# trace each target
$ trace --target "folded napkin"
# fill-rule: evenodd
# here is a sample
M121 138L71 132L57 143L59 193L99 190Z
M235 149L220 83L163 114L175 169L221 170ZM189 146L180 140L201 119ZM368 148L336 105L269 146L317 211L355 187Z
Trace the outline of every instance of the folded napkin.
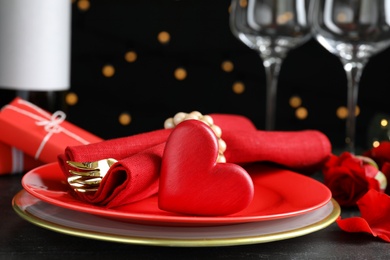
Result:
M126 204L144 199L156 193L159 185L159 175L162 155L165 146L165 142L147 149L121 160L112 166L106 176L100 184L100 188L94 193L76 193L79 198L90 203L95 204L104 205L109 208Z
M94 161L106 158L115 158L119 162L112 166L101 184L97 193L74 193L83 200L90 203L105 206L110 208L133 202L147 197L158 191L158 180L160 169L160 164L164 149L165 143L172 129L162 129L141 134L113 139L92 144L66 147L64 154L58 157L59 164L65 175L69 177L69 169L65 160L80 161L78 162ZM314 130L295 131L291 132L285 131L258 131L251 121L241 115L211 114L215 124L222 129L222 139L227 143L227 149L224 154L228 162L240 164L255 162L270 162L300 172L310 173L319 169L331 154L331 145L327 137L321 132Z

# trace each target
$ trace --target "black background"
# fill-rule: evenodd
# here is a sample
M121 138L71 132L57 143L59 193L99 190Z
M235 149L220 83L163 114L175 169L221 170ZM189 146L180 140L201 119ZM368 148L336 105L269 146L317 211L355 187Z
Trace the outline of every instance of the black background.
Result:
M89 9L81 10L78 6L79 0L72 3L72 31L71 92L77 93L79 102L67 110L67 120L106 139L128 135L161 128L165 119L180 111L189 112L197 110L204 114L215 113L229 113L245 115L254 122L259 129L264 129L265 101L265 73L260 57L232 35L229 26L229 0L206 1L201 0L91 0ZM337 107L346 106L347 82L340 60L327 51L312 38L310 41L290 52L282 67L279 79L276 130L316 129L325 133L335 146L343 146L345 134L345 120L336 116ZM365 148L374 136L387 135L387 129L381 129L371 123L376 117L389 114L390 50L386 50L370 60L362 75L358 104L360 108L357 124L357 144ZM308 111L308 118L301 120L296 118L295 109L289 105L289 99L296 95L301 98L302 104ZM182 82L174 78L173 73L177 67L184 67L189 75ZM118 123L118 116L125 111L132 116L132 123L124 126ZM102 67L108 64L115 67L115 76L106 78L101 74ZM156 39L160 31L168 31L172 40L167 44L162 44ZM124 53L133 49L139 57L133 64L124 60ZM246 90L241 94L236 94L231 90L235 81L243 81ZM221 63L225 60L233 61L234 67L232 73L221 70Z

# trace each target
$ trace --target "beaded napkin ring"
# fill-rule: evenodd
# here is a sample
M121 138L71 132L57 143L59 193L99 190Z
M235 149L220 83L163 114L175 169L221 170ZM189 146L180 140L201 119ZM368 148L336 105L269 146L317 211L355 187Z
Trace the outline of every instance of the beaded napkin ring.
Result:
M225 163L226 161L226 157L225 159L224 153L226 150L227 146L225 142L221 137L222 135L222 131L220 127L214 124L214 122L211 116L207 115L203 115L199 112L198 111L194 111L190 113L179 112L173 117L166 119L164 123L164 128L167 129L171 129L173 128L182 122L186 120L193 119L198 120L204 123L210 127L212 129L216 136L218 140L218 151L219 149L217 161L219 163Z

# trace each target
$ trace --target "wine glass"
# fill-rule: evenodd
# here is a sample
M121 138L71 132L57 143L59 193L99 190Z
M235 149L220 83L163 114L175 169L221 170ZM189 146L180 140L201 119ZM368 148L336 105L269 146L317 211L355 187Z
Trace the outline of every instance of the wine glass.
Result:
M371 57L387 48L390 44L390 0L313 0L310 7L310 18L314 37L322 46L330 52L339 57L346 73L348 82L347 93L347 106L348 114L346 124L346 150L354 154L356 149L355 144L356 119L355 110L357 105L358 97L359 82L364 68L366 64Z
M307 20L308 10L308 0L232 0L231 4L230 21L230 27L233 34L240 40L249 47L260 54L266 74L266 115L265 130L273 130L275 126L275 118L277 87L277 83L280 70L283 61L290 50L304 43L311 37L310 29L310 25Z

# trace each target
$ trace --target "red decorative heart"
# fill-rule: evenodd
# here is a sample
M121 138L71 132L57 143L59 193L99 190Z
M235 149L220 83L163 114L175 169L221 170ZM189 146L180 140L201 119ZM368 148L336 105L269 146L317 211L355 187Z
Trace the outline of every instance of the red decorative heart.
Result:
M254 188L252 180L248 173L240 166L232 163L216 163L218 152L218 141L216 136L209 126L202 122L197 120L188 120L179 124L172 132L167 140L162 160L158 199L159 208L163 210L180 213L195 215L226 215L235 213L246 208L252 200L254 192Z

